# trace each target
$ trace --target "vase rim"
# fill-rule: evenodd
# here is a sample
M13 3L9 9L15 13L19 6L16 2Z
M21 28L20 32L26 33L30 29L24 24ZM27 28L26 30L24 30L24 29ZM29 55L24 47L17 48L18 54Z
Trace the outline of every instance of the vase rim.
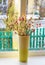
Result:
M30 35L20 35L18 36L24 36L22 37L28 36Z

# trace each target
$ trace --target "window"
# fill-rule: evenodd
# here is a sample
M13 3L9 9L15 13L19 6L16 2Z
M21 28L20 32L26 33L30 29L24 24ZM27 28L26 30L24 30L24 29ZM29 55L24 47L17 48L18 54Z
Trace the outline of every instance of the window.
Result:
M0 0L0 15L6 15L7 10L8 6L8 0Z
M0 50L11 50L12 48L12 32L7 32L1 31L2 30L6 28L6 26L3 20L3 18L6 18L6 16L8 5L8 0L0 0L0 17L1 21L0 19Z
M2 2L2 0L0 0L0 5Z
M0 51L7 50L5 51L9 50L8 51L13 49L12 46L12 32L8 32L0 31Z
M8 32L0 31L0 50L11 50L12 48L12 32Z
M6 4L6 0L3 0L3 4Z
M27 18L34 17L35 18L39 18L40 14L39 16L39 12L41 1L42 0L27 0L26 6L28 7L26 7L27 9L26 8L27 12L26 10Z
M27 7L27 13L32 14L33 14L33 12L39 9L39 2L41 1L37 0L27 0L27 5L26 3Z

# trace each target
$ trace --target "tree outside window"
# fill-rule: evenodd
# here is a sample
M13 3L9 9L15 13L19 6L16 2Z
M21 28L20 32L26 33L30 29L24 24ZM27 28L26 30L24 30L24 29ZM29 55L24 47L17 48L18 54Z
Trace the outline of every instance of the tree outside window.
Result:
M8 0L0 0L0 15L6 15L7 10L8 6Z
M0 0L0 5L2 2L2 0Z
M3 0L3 4L6 4L6 0Z

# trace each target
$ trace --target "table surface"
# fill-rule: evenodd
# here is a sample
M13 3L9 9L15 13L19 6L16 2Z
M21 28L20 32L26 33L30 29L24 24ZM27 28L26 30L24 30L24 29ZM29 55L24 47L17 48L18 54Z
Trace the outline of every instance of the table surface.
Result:
M45 65L45 56L38 56L36 57L30 57L28 58L28 62L27 63L23 63L19 62L20 61L16 58L0 58L0 65Z

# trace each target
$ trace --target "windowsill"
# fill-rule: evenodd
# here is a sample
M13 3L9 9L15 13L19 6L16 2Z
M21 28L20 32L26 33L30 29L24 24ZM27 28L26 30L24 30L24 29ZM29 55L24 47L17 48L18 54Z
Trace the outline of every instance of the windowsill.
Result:
M19 58L19 51L2 51L4 52L0 51L0 58ZM45 52L35 52L29 51L28 53L28 57L32 57L41 56L45 56Z

